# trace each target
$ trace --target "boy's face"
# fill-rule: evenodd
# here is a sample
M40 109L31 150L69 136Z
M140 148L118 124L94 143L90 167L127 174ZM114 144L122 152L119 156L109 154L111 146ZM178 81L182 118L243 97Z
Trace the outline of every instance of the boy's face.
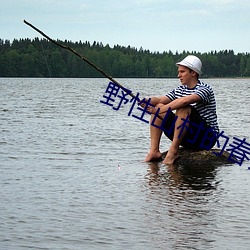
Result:
M196 77L196 73L188 68L184 66L180 66L182 65L178 66L178 77L180 80L180 81L183 85L187 85L193 81L194 77Z

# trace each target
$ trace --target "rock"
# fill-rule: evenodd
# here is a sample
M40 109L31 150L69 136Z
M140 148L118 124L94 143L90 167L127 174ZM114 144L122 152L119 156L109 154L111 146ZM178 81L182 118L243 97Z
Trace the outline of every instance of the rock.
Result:
M234 164L234 162L229 160L228 159L230 155L227 151L223 151L223 153L219 156L213 153L214 152L218 154L221 152L221 149L212 149L208 151L206 150L197 151L184 149L185 148L181 148L179 151L179 157L175 162L175 164L187 164L194 163L197 165L206 165L211 164L215 165L228 164ZM162 158L164 159L167 153L167 151L162 154Z

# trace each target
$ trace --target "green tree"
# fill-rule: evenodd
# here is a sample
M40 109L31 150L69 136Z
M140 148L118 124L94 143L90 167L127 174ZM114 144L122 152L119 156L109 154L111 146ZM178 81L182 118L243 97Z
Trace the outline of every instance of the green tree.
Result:
M246 76L250 76L250 57L248 57L247 60L245 69L244 74Z

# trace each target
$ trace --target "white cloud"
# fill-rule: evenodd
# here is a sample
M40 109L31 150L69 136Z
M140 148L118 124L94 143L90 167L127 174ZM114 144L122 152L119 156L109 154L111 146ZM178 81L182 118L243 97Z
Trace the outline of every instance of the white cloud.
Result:
M136 1L131 1L133 2L137 5L141 5L140 6L144 5L148 6L146 5L156 5L156 4L169 2L169 0L134 0Z
M226 5L236 3L240 3L240 1L238 0L212 0L208 1L203 1L207 3L205 4L212 5Z
M79 6L80 11L81 10L85 10L89 8L90 7L89 4L83 3L82 2Z

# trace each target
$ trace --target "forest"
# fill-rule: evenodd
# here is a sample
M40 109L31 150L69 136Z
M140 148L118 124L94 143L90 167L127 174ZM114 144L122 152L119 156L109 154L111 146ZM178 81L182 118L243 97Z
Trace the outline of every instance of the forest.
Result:
M233 50L213 51L203 53L192 51L173 52L169 50L165 52L151 52L142 48L138 49L127 45L127 47L118 45L111 47L108 44L104 46L101 42L94 42L91 44L87 41L83 42L61 41L57 41L72 48L85 57L108 74L115 78L130 77L137 78L169 78L177 76L177 70L175 63L183 59L186 55L191 54L198 56L202 60L203 66L203 73L202 77L250 77L250 53L239 53L235 54ZM79 78L102 77L102 75L68 50L63 49L45 39L36 38L32 39L25 39L14 39L13 41L0 39L0 77L50 77Z

